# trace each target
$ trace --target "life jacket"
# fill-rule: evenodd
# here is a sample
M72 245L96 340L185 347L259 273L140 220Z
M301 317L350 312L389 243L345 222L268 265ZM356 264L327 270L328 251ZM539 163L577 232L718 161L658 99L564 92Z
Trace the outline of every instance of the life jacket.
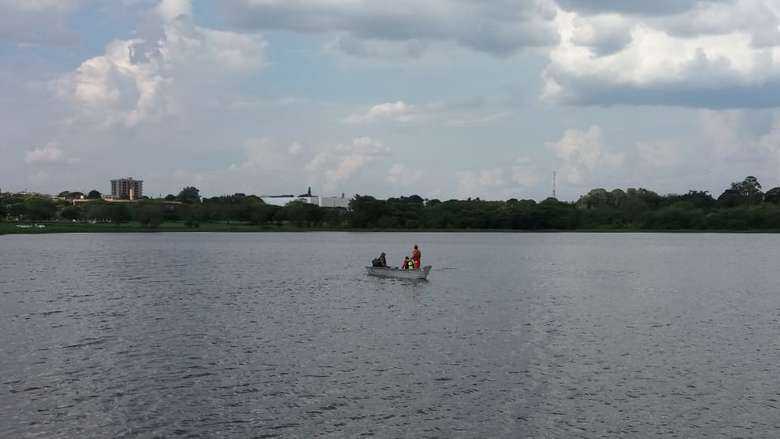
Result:
M409 260L407 264L408 269L415 269L415 264L414 260L410 259Z

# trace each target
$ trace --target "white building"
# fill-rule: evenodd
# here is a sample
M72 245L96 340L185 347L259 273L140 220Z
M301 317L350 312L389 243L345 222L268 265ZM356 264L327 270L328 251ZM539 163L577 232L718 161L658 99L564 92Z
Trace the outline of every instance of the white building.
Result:
M310 187L308 193L296 196L294 195L268 195L259 197L267 204L282 207L291 202L298 201L319 206L320 207L349 209L349 199L345 198L344 193L339 197L334 196L328 197L312 195Z
M309 202L309 197L300 197L292 195L273 195L269 196L263 196L259 197L263 200L263 202L269 205L278 206L282 207L293 201L298 201ZM310 204L319 204L315 202Z
M319 197L319 207L337 208L341 208L348 209L350 200L346 198L344 194L339 197Z

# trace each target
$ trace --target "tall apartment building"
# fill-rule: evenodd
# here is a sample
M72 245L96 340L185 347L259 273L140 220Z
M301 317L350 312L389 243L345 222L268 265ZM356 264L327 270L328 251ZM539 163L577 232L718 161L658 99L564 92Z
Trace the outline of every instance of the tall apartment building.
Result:
M128 177L126 178L111 180L111 194L113 199L137 200L143 198L143 181Z

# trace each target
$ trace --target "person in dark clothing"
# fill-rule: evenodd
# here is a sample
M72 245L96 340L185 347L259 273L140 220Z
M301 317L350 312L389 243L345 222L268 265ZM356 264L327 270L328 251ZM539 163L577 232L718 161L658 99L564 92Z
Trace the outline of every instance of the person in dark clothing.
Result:
M372 266L375 267L387 267L386 256L384 252L382 252L379 257L374 259L372 262Z

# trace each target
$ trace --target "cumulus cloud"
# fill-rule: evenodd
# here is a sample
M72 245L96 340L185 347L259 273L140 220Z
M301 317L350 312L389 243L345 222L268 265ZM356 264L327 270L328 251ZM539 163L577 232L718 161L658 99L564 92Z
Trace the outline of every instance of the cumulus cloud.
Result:
M368 165L380 159L390 156L390 149L379 141L369 137L358 137L348 144L340 144L333 148L329 148L316 154L312 160L306 164L305 169L310 172L323 174L324 179L324 189L329 190L335 190L339 185L348 180Z
M667 168L674 167L680 164L682 158L680 145L675 141L642 141L637 143L636 148L640 162L655 168Z
M366 110L353 113L346 117L343 121L348 124L363 124L383 122L391 122L408 124L413 123L432 123L452 127L466 127L483 126L504 119L512 114L508 111L495 111L487 107L482 99L461 102L439 103L431 103L420 105L411 104L401 101L383 103L372 106Z
M363 113L354 113L348 116L345 120L346 123L355 124L367 123L382 120L391 120L399 122L407 122L424 117L424 111L412 105L407 104L401 101L378 104L373 106Z
M191 0L164 0L159 3L155 9L156 13L164 20L170 22L175 20L183 16L187 17L192 15L192 9Z
M292 155L299 155L303 150L303 145L302 145L298 142L293 142L288 148L288 152Z
M537 185L540 180L540 171L536 163L528 157L522 156L517 158L511 168L511 178L514 183L527 188Z
M65 164L72 164L77 162L79 160L68 156L62 148L55 142L52 142L47 145L29 150L25 155L25 163L32 165L42 165Z
M538 163L527 156L519 156L514 161L507 165L461 171L456 173L457 183L457 196L462 198L477 197L485 199L496 199L521 198L530 190L534 189L541 182L541 171Z
M555 18L561 35L561 43L550 52L550 63L543 73L544 83L543 97L550 101L575 105L605 105L622 104L645 105L667 105L712 108L777 107L780 102L780 7L767 0L735 0L727 3L713 2L697 2L696 7L662 19L650 17L615 15L584 16L575 12L562 12Z
M605 14L600 16L586 18L576 17L572 20L571 39L571 43L576 46L585 47L589 49L597 56L605 56L616 52L622 49L631 42L631 21L620 15L616 14Z
M458 187L457 191L459 198L484 197L488 194L493 194L506 185L504 168L490 168L489 169L471 170L461 171L457 173L457 183Z
M409 187L417 184L422 178L424 174L421 170L410 168L404 164L396 163L389 168L386 178L386 181L392 184L396 187Z
M151 116L166 113L170 106L160 89L170 80L162 77L158 63L152 60L142 61L134 59L136 48L143 40L112 41L107 47L104 55L86 60L73 72L58 80L55 84L57 95L73 103L79 111L81 117L98 122L107 126L119 123L129 126L134 126L141 120Z
M603 141L601 128L597 126L591 126L586 132L574 129L567 130L559 141L547 143L547 147L553 151L559 162L559 175L568 183L578 186L591 183L594 173L603 174L606 169L620 167L624 161L624 155L620 153L613 153L606 150Z
M77 69L53 82L58 95L74 105L80 119L106 126L121 125L132 127L145 120L157 120L177 111L177 95L186 96L198 92L198 84L188 83L182 91L181 83L195 75L201 80L228 75L252 72L264 66L265 41L261 36L213 30L195 25L187 14L191 13L189 0L163 0L155 10L161 21L161 35L156 42L141 38L111 41L107 46L104 54L84 61Z
M399 0L391 2L380 0L354 0L344 1L322 0L228 0L222 5L232 23L245 29L270 29L312 33L343 33L347 37L342 43L347 51L356 54L373 53L379 42L398 42L410 44L410 54L431 41L448 41L475 50L502 55L512 53L524 47L538 47L556 43L557 36L551 21L555 14L554 4L549 0L508 0L486 1L440 0Z
M277 142L269 138L253 138L248 140L244 143L245 159L241 163L231 165L231 170L242 169L247 169L259 172L271 172L276 171L285 172L296 165L295 156L301 152L303 146L298 143L294 143L290 146L286 148Z

